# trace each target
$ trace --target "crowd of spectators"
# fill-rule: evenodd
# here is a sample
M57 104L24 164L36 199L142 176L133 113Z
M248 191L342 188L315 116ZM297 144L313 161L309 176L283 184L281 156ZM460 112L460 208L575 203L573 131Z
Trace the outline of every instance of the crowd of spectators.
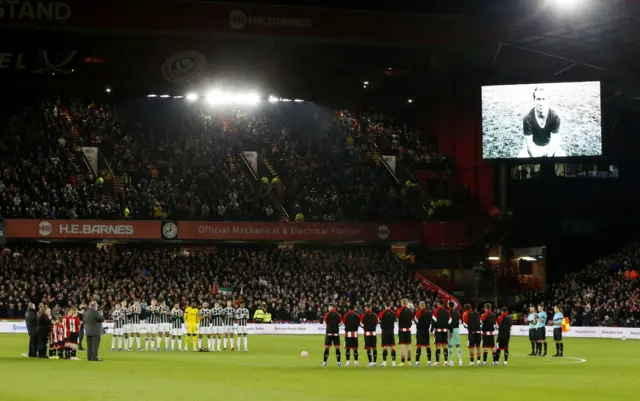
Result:
M84 181L79 180L81 170L74 153L72 128L73 124L67 112L58 100L40 102L37 106L26 107L11 114L5 115L2 121L3 131L0 137L0 217L19 218L109 218L112 214L112 205L105 199L103 187L92 180Z
M7 128L0 142L2 174L0 181L0 216L38 218L95 218L104 219L127 218L143 219L156 218L208 220L275 220L281 203L290 216L303 215L306 221L348 220L353 221L399 221L413 218L408 193L413 189L395 181L379 159L375 141L387 151L395 152L413 168L415 162L440 163L443 159L425 142L403 129L387 127L369 117L343 111L334 113L313 104L281 104L242 111L204 108L172 102L132 102L112 105L57 98L13 115L6 122ZM264 159L272 164L278 176L278 202L260 187L255 175L244 166L239 154L244 150L257 150ZM99 172L92 172L77 153L76 146L98 146L100 154ZM117 176L119 186L113 186Z
M362 313L365 302L371 302L378 311L386 300L397 306L403 297L407 297L415 304L422 299L433 306L437 294L425 290L413 276L407 264L388 250L360 247L335 247L329 248L299 247L283 249L275 246L227 246L199 250L171 247L118 246L98 248L94 245L61 247L41 246L16 247L4 250L0 255L0 318L22 318L29 302L43 302L55 310L96 300L104 310L110 310L115 303L124 300L138 299L147 304L152 297L162 298L170 304L219 299L244 299L252 311L265 304L275 320L303 322L319 320L327 310L329 303L335 303L341 311L353 306Z
M565 315L570 317L573 325L582 326L603 326L636 327L640 326L640 281L637 270L640 263L640 241L630 245L621 251L593 263L581 271L570 273L562 281L549 285L543 290L523 295L523 312L528 309L528 303L543 302L549 309L558 304L563 307Z

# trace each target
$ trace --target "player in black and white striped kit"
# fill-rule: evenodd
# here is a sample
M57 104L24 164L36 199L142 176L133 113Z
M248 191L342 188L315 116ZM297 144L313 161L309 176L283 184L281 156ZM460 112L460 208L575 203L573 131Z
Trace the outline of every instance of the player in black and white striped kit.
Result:
M213 335L213 341L215 341L215 348L213 342L211 349L212 350L222 351L221 347L222 345L222 340L224 332L224 311L219 302L215 302L214 306L211 310L211 332Z
M170 308L166 304L164 300L160 298L160 320L158 330L158 341L157 350L160 351L161 340L164 333L165 345L165 349L166 351L170 350L170 341L171 323Z
M112 312L111 317L114 323L114 330L112 340L112 344L111 351L116 351L116 340L118 344L118 350L122 352L122 337L124 333L125 316L121 309L121 306L118 302Z
M123 349L126 351L131 351L130 340L129 341L131 330L131 325L130 321L132 312L131 312L130 308L126 307L128 306L126 299L121 304L121 312L124 317L124 323L123 330L124 344Z
M146 346L145 348L148 352L150 344L153 351L155 348L155 342L158 331L160 320L160 309L157 303L157 301L154 297L151 302L147 309L148 315L147 319L146 342L145 341ZM160 345L158 342L158 346L157 350L160 350Z
M183 317L184 313L182 309L180 309L180 304L176 303L171 311L170 317L171 315L172 325L171 332L172 338L172 342L171 351L175 350L176 337L178 341L178 350L182 352L182 335L183 331L182 327L183 321Z
M213 348L211 341L211 327L211 311L208 302L204 302L199 310L199 315L200 319L198 329L198 349L201 351L207 352ZM203 349L203 337L206 336L207 342L207 346Z
M236 329L237 337L237 350L239 351L241 346L240 342L240 338L243 338L244 349L245 353L249 351L248 346L248 340L247 336L248 332L248 328L247 324L250 317L250 313L248 309L245 308L245 303L241 301L239 308L235 312L235 318L237 322L237 331Z
M227 345L227 341L230 340L231 351L235 351L234 344L234 329L235 313L235 309L232 304L232 300L227 300L227 306L223 309L224 325L224 350L226 350Z
M142 309L140 305L139 301L135 300L133 304L130 308L130 317L131 333L129 339L129 348L131 349L133 346L133 342L134 336L136 339L136 343L138 351L142 351L141 344L140 336L141 330L141 317Z

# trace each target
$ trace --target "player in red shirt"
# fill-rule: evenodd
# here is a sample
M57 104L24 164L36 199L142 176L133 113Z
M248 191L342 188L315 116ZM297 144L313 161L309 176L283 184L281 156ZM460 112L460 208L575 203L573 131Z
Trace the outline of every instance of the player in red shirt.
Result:
M409 303L408 299L401 299L401 307L396 312L396 316L398 323L398 334L401 358L401 366L405 365L405 358L410 366L411 361L411 345L412 341L411 336L411 328L413 323L414 315L413 311L408 307Z
M58 359L62 359L64 356L64 343L65 345L64 337L65 333L63 321L63 317L59 315L56 319L56 323L54 323L52 331L51 348L54 352L54 358ZM57 357L55 354L57 350Z
M78 316L77 308L71 308L67 311L67 315L65 318L64 323L66 338L66 348L67 358L75 360L77 359L77 355L78 341L80 329L81 322Z

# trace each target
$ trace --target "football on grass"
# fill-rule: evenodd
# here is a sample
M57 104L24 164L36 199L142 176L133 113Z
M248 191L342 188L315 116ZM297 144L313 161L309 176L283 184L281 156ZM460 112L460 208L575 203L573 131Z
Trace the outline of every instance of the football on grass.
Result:
M302 359L306 359L308 356L308 352L306 351L302 351L300 355Z

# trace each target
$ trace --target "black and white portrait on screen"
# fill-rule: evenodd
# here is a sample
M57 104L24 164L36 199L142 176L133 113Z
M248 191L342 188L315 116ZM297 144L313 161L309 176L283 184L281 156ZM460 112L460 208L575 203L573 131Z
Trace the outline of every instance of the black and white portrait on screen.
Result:
M529 158L577 156L597 156L602 154L601 105L600 82L573 82L571 83L559 83L489 86L482 87L482 109L483 159Z

